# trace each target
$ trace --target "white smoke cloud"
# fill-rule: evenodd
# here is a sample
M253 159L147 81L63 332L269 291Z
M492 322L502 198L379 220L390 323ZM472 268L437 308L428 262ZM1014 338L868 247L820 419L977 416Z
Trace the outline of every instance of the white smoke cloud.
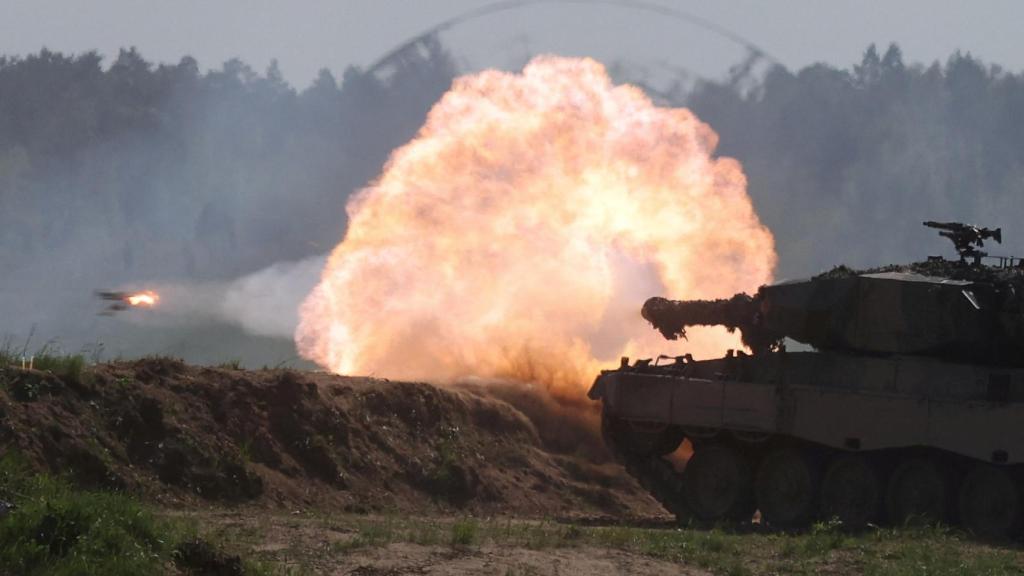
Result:
M235 280L227 285L219 301L219 315L222 320L236 324L253 335L292 338L299 321L298 309L303 299L317 283L326 261L326 255L321 255L294 262L281 262Z
M152 289L160 294L159 304L151 310L128 311L119 316L131 322L152 326L184 326L217 323L235 325L250 335L286 339L291 339L298 324L298 308L304 297L317 283L326 260L325 254L300 260L280 262L230 281L198 284L165 284L137 286L128 289L144 288Z

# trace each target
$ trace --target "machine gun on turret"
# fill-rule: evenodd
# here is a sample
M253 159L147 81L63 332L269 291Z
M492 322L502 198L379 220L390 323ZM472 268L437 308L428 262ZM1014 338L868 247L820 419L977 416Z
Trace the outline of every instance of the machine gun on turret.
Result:
M992 239L1001 244L1001 228L991 229L967 224L952 222L946 222L924 221L924 226L939 230L939 235L952 241L960 257L960 262L965 262L967 258L971 258L975 264L981 264L981 258L989 254L978 249L984 246L984 240Z

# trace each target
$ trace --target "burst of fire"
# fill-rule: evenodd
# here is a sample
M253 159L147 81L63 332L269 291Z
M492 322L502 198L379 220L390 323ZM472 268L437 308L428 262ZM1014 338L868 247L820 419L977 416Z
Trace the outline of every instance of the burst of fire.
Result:
M138 306L153 307L159 300L159 295L152 291L144 291L130 294L125 297L125 301L132 306Z
M591 381L597 369L623 355L678 353L680 344L663 341L640 317L639 308L648 295L706 299L751 290L770 280L775 261L773 239L753 210L740 164L732 159L712 156L718 136L688 110L657 107L636 87L612 84L601 64L589 59L538 57L519 74L488 71L458 79L436 106L415 139L394 152L380 178L349 201L349 231L331 255L318 285L303 304L296 340L300 354L335 372L442 381L475 376L534 380L574 393ZM721 353L726 347L740 347L738 338L720 329L694 330L682 347L696 355Z

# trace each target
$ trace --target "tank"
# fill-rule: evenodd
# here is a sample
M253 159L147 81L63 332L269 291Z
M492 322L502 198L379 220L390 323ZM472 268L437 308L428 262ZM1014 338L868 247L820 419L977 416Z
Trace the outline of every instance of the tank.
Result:
M619 368L601 372L588 395L601 403L604 442L634 476L682 522L750 522L756 515L766 525L787 529L833 518L849 528L920 520L958 524L980 537L999 539L1018 535L1024 518L1024 264L1019 258L991 258L981 250L986 239L1001 242L1001 231L956 223L924 222L954 242L959 258L930 257L922 262L858 271L840 267L809 279L763 286L754 295L740 294L721 300L674 301L656 297L644 303L641 314L668 339L685 338L687 327L719 325L738 332L749 351L729 351L722 359L696 360L688 355L631 361L624 357Z

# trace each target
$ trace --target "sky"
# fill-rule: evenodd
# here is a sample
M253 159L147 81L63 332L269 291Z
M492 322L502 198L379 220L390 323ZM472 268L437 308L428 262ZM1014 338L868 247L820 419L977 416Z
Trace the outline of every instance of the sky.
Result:
M339 75L349 65L368 67L389 50L438 23L490 2L462 0L305 0L270 2L255 0L0 0L0 55L23 55L43 48L74 53L96 49L110 61L120 47L136 46L146 59L174 63L186 54L194 56L203 68L214 68L236 56L261 72L275 58L287 80L300 89L308 85L321 67ZM795 0L782 1L742 0L707 2L651 0L714 22L754 43L794 70L817 61L845 67L857 62L868 44L898 42L907 61L929 63L945 59L957 49L1014 71L1024 70L1024 38L1018 27L1024 20L1024 3L1010 0L972 2L909 0L886 2ZM721 77L744 56L743 48L694 25L622 6L590 5L583 2L541 3L480 18L461 25L442 36L466 70L492 66L514 66L536 52L594 56L608 63L619 62L639 69L672 70L695 77Z

